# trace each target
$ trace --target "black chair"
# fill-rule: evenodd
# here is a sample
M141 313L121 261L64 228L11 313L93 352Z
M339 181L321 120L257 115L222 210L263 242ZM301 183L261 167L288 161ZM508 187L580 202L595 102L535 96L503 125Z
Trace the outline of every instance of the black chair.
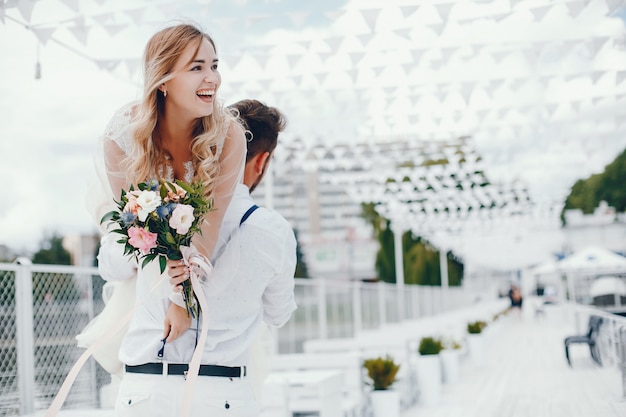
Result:
M588 331L586 335L578 335L566 337L564 342L565 344L565 353L568 365L572 366L569 355L569 344L586 344L589 346L591 357L598 365L602 365L597 343L600 328L603 321L602 317L591 315L589 319Z

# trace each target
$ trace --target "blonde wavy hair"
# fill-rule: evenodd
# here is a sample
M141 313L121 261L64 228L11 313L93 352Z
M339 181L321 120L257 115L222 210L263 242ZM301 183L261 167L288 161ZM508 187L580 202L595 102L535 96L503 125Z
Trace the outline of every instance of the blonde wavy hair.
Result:
M159 115L163 113L166 99L157 87L176 76L172 72L174 65L189 45L195 45L197 52L204 38L208 40L217 52L214 40L195 25L186 23L165 28L154 35L147 43L144 54L144 91L142 100L137 107L133 123L133 138L131 150L122 163L132 184L159 177L166 172L167 155L160 143L152 138L157 128ZM193 129L193 138L191 142L192 159L195 175L193 181L200 181L204 184L207 198L212 196L219 170L219 159L225 138L231 123L236 119L231 113L225 110L221 102L215 100L212 114L198 119Z

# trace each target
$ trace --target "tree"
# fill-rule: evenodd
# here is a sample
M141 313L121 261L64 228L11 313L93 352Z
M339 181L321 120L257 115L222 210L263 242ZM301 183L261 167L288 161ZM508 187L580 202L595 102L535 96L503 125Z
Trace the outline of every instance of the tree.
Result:
M62 243L63 239L54 232L50 237L44 239L40 245L40 249L33 255L32 262L35 264L46 264L67 265L71 265L71 257L69 252L63 247Z
M415 236L410 232L405 232L402 237L404 277L404 282L408 284L429 285L441 285L441 272L439 251L428 241L419 236ZM390 283L396 283L394 237L390 221L377 213L372 203L362 204L362 216L373 226L375 238L378 240L380 247L376 257L375 266L379 280ZM462 261L451 252L447 252L448 280L450 286L460 286L462 281L464 269Z
M299 244L298 234L297 230L294 230L294 234L296 239L297 244L296 249L296 258L297 262L295 272L295 277L300 278L309 278L308 269L302 252L300 242Z
M580 209L586 214L593 213L594 209L599 205L600 201L605 201L619 212L626 212L626 187L623 186L626 181L626 150L624 150L615 160L605 167L604 172L592 175L586 179L581 179L575 182L566 200L561 215L561 219L564 226L566 224L565 217L565 210L572 209Z
M40 302L44 300L48 301L53 300L78 300L78 292L74 284L73 278L72 274L67 274L56 273L52 274L33 274L33 285L34 299ZM69 252L63 248L62 241L62 237L54 233L41 242L39 250L33 255L32 262L35 264L46 264L67 265L71 265L71 257Z

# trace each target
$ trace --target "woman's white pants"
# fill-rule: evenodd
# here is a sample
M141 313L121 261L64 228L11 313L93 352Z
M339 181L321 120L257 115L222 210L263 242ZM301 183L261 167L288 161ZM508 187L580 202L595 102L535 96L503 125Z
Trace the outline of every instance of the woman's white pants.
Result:
M185 383L184 377L176 375L162 375L125 373L121 383L119 392L116 402L116 412L119 417L173 417L180 416L182 411ZM200 416L207 417L254 417L259 415L258 409L250 382L247 378L238 378L199 376L195 385L190 417Z

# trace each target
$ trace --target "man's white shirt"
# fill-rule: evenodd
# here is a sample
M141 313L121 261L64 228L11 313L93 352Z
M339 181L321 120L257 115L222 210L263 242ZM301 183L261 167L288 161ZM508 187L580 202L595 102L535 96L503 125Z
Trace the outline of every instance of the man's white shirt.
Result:
M277 327L284 325L296 308L294 297L294 274L296 263L296 241L289 223L276 212L261 207L254 211L243 224L239 225L242 216L254 203L246 186L242 184L237 188L223 220L213 260L214 272L202 283L208 307L208 336L202 359L202 364L217 364L227 366L242 366L248 364L247 351L262 321ZM166 276L161 281L160 288L151 291L158 276L155 265L151 268L137 270L137 294L136 301L139 305L120 350L120 358L125 364L136 365L156 361L163 333L165 314L169 305L169 284ZM136 265L120 257L121 252L120 245L115 243L112 235L103 238L101 252L98 257L101 276L106 280L125 279L132 276ZM174 363L188 363L191 359L197 338L197 321L193 320L192 327L176 340L165 345L163 360Z

